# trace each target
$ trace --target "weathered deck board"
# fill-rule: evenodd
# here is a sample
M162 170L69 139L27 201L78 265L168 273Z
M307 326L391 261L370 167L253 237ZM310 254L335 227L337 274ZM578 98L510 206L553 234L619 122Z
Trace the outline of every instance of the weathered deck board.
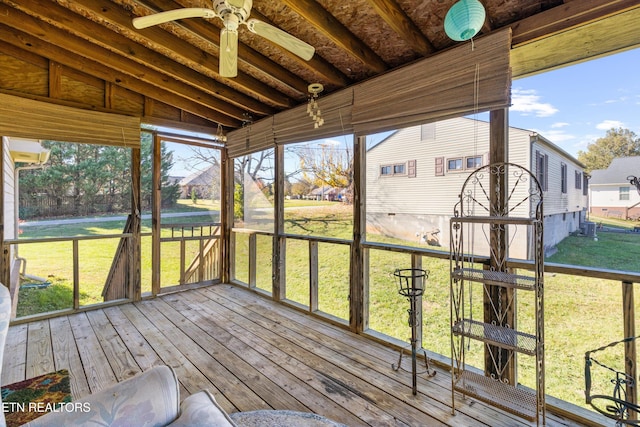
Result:
M395 425L394 420L399 420L408 425L440 425L437 418L431 418L409 406L404 405L399 409L400 400L392 396L387 392L376 387L370 387L366 380L350 373L349 368L336 365L333 360L320 357L306 348L317 347L316 343L306 337L298 337L306 343L295 342L295 337L284 337L287 333L287 327L277 322L271 322L238 306L232 311L220 306L217 318L232 319L237 325L226 325L239 335L243 330L252 332L256 338L251 343L255 348L286 365L294 373L315 379L313 386L325 393L326 397L340 403L351 410L354 414L368 423L378 422L382 425ZM231 305L236 305L231 301L225 301ZM371 402L375 402L375 407L371 407ZM205 290L208 296L213 294ZM246 338L244 333L241 338Z
M204 389L208 389L213 392L216 390L215 385L183 354L181 349L172 342L145 317L135 305L124 305L119 307L123 313L140 332L146 340L161 358L165 364L174 368L181 384L186 390L188 394L192 394ZM231 412L237 410L230 401L216 393L217 400L225 410Z
M103 310L87 311L87 317L93 329L117 380L121 381L134 376L142 371L125 345L122 339L110 322Z
M299 313L291 312L292 318L282 317L274 318L267 306L262 305L260 300L248 295L245 315L258 323L257 316L268 318L284 327L277 329L280 334L302 345L305 341L312 352L356 375L367 369L366 382L363 386L368 390L374 390L372 397L379 405L390 407L394 416L408 418L413 411L417 419L408 419L411 425L424 421L425 414L431 415L435 419L448 422L454 421L459 425L474 425L482 416L472 417L467 413L459 413L454 417L449 406L428 395L432 393L448 403L451 391L434 383L440 379L450 386L450 377L443 372L430 379L420 378L419 397L414 397L408 385L411 384L410 373L403 370L396 372L391 369L391 362L397 361L397 353L387 349L376 356L376 347L367 340L354 334L349 334L327 325L327 330L340 333L344 338L344 342L340 342L314 328L309 328L307 322L310 318ZM384 394L400 397L402 401L408 403L413 409L402 407L402 414L396 414L393 408L400 407L391 397ZM513 425L510 420L502 424L499 416L494 425ZM212 296L214 290L206 290L202 292ZM232 300L224 304L235 304ZM428 390L422 395L422 389ZM470 412L474 414L477 407Z
M455 406L459 409L454 417L451 413L450 402L451 377L448 372L440 371L433 379L419 376L418 391L425 393L422 399L414 399L407 386L411 384L410 372L402 370L396 372L390 369L391 363L397 361L397 352L388 348L376 345L366 338L355 334L350 334L330 324L324 324L310 327L315 321L310 317L292 310L281 313L274 313L265 300L256 295L243 295L241 311L255 322L259 322L255 316L262 316L287 328L281 331L292 340L299 341L301 337L310 342L322 343L311 347L316 354L322 354L325 359L331 360L338 365L348 367L359 365L353 370L356 374L364 369L369 369L367 379L374 385L384 390L403 397L404 401L416 406L420 411L431 415L437 419L458 424L476 424L487 417L496 416L493 426L510 426L522 421L513 415L500 413L496 409L481 402L474 401L472 407L459 396ZM239 301L241 289L231 289L222 293L221 288L208 288L200 292L227 306L240 306L234 301ZM331 343L331 348L326 348L323 343ZM227 302L222 302L221 298L232 298Z
M83 396L90 393L90 389L83 369L82 364L68 317L58 317L50 320L51 336L55 366L56 370L63 369L68 369L69 371L71 390L74 396Z
M28 324L24 324L11 327L8 332L7 336L2 364L2 385L14 383L26 379L26 366L27 340Z
M228 399L240 410L249 410L265 405L264 401L244 383L234 375L230 375L224 364L219 359L218 349L212 350L211 354L204 350L201 346L200 339L192 340L180 330L177 324L186 319L178 314L170 321L155 307L156 301L137 304L142 313L155 325L161 329L166 338L177 346L180 350L214 385L222 395L229 396ZM226 376L228 380L221 382L216 380ZM215 353L215 360L210 356Z
M350 421L345 423L353 427L362 425L362 421L343 407L332 401L328 400L319 392L312 388L305 382L270 360L252 346L247 344L224 327L219 325L213 320L212 311L206 308L201 310L188 310L192 306L190 298L184 298L192 294L181 293L183 294L174 294L163 298L209 334L231 351L238 355L272 380L284 391L296 397L309 411L317 413L327 413L339 415L341 419ZM273 407L281 410L288 407Z
M195 323L188 319L171 306L162 301L154 301L153 305L166 316L174 320L179 329L209 354L216 354L216 358L219 362L219 366L215 365L221 372L214 372L215 378L225 374L224 370L231 372L243 386L248 386L255 395L263 397L257 403L254 409L261 408L279 407L299 411L307 409L296 398L280 389L281 388L262 372L243 359L244 354L231 352ZM188 307L183 307L185 315L190 311ZM243 400L245 404L250 403L246 396ZM240 393L227 393L223 391L225 395ZM240 407L240 402L235 406ZM209 363L209 368L213 364Z
M48 320L29 323L27 337L28 343L35 343L32 345L28 344L27 350L26 367L26 378L30 378L48 373L54 371L54 365L52 348L50 336L50 330Z
M450 413L450 374L440 368L434 378L419 377L417 397L411 394L411 374L405 370L393 371L390 363L397 361L397 352L373 341L271 301L247 290L226 284L166 295L156 299L20 325L12 326L8 335L1 381L6 384L57 369L70 369L72 379L72 392L76 398L160 364L167 364L174 368L180 381L182 397L206 388L212 392L225 410L287 409L319 413L353 427L378 426L532 426L528 422L471 399L458 402L455 417ZM548 417L547 426L578 426L554 415Z
M122 339L127 348L142 371L146 371L152 367L165 364L152 347L123 313L118 306L107 308L103 310L112 325ZM180 383L180 396L186 396L190 394L184 386Z
M75 338L78 351L91 392L97 391L117 382L116 376L111 369L107 358L101 347L98 339L85 313L80 313L68 316L71 327ZM27 347L30 352L31 343Z

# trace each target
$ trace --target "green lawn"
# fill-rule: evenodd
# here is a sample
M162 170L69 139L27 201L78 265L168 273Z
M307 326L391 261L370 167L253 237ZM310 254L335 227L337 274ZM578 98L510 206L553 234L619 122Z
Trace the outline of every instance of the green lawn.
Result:
M621 286L620 282L554 274L545 275L545 333L547 393L584 407L584 352L622 338L622 307ZM411 333L407 323L407 301L398 295L392 272L397 268L410 267L411 259L407 254L371 249L369 259L370 297L370 328L405 341ZM48 289L22 289L20 296L20 313L51 310L70 306L71 243L48 243L20 246L20 255L28 259L27 272L47 278L53 283ZM598 241L584 237L570 237L561 243L558 253L546 261L640 271L640 261L637 252L640 235L598 232ZM424 347L448 357L450 353L449 261L423 257L423 267L430 272L423 301L424 319ZM319 242L319 309L343 319L348 319L349 289L349 245ZM317 209L286 209L285 214L285 231L291 234L313 235L351 239L352 216L350 207L335 203L322 205ZM81 296L83 304L101 301L99 295L117 243L116 239L80 242L81 277ZM286 251L286 278L287 298L305 305L309 305L309 242L288 237ZM258 254L257 287L271 291L271 262L272 240L269 236L257 236ZM104 222L55 228L55 235L121 233L121 225ZM248 282L247 258L249 241L248 234L236 233L236 279ZM163 286L176 281L177 261L177 248L163 244ZM520 292L518 299L519 309L518 328L533 331L532 304L532 293ZM519 360L519 382L529 386L535 385L533 358L521 356ZM150 274L150 237L143 240L143 288L148 289ZM41 237L53 234L53 230L46 228L26 228L22 237ZM608 366L622 368L623 356L613 352L602 357ZM467 362L480 367L482 348L471 348L475 351ZM386 237L376 236L376 241L416 246L417 242L402 242ZM471 290L473 298L482 299L482 289L476 285ZM212 218L208 216L190 218L195 222ZM608 387L606 379L597 376L600 382Z

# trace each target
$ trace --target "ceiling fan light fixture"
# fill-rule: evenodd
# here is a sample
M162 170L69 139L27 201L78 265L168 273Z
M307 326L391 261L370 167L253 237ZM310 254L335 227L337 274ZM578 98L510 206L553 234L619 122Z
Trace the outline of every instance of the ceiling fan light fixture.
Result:
M483 5L477 0L460 0L450 8L445 17L444 26L445 31L449 38L455 41L466 41L473 37L479 32L483 25L486 17L486 13Z

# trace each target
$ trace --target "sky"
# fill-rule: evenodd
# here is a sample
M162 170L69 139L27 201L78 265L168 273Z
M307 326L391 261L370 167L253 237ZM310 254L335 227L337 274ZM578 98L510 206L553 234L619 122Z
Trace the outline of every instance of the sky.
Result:
M509 125L537 132L575 157L579 150L586 151L589 144L606 135L607 130L620 127L628 129L640 137L640 49L634 49L533 76L512 81L512 105L509 110Z

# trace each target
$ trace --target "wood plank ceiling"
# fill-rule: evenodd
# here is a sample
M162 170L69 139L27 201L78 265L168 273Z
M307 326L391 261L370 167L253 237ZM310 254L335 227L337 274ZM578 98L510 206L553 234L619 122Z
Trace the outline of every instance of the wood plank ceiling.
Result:
M456 0L254 0L250 16L276 26L314 46L317 52L308 62L241 27L237 78L223 78L218 73L220 19L187 19L141 30L134 29L131 22L134 17L184 7L213 7L210 0L0 0L0 92L86 108L138 115L151 124L179 123L187 127L215 128L221 124L226 131L239 127L248 120L255 120L306 102L309 83L323 83L326 94L374 77L455 45L444 33L443 24L446 13ZM640 45L637 30L625 39L601 43L602 47L573 57L567 52L558 57L558 43L543 43L547 39L605 20L640 11L640 0L481 0L487 11L487 19L478 37L508 26L512 27L514 48L536 44L535 54L525 52L513 73L524 74ZM590 33L609 31L610 26L594 26ZM595 38L608 39L610 34L591 34ZM535 56L537 65L525 61Z

